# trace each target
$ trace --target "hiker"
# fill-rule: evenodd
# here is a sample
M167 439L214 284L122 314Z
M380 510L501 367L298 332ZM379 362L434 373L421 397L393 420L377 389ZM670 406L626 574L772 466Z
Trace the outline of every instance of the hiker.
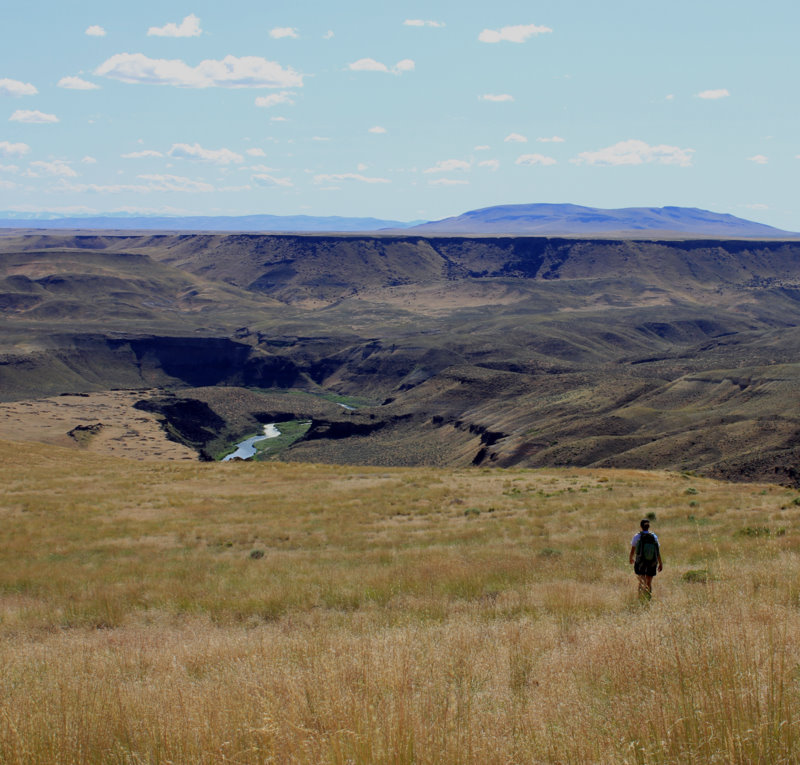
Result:
M647 518L640 521L641 530L634 535L631 544L629 560L630 564L634 565L634 571L638 578L638 589L640 600L649 601L652 595L652 578L663 569L659 543L656 535L649 530L650 522Z

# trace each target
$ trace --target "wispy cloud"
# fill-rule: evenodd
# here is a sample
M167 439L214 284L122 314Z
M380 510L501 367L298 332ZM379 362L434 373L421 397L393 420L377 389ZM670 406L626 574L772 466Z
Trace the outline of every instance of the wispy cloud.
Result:
M369 128L368 132L374 134L385 134L388 132L386 128L381 126L374 126L370 128Z
M226 88L274 88L303 87L303 76L289 67L284 68L279 64L256 56L238 57L229 55L220 60L205 60L196 66L191 66L179 59L152 59L140 53L134 54L123 53L114 55L97 67L94 74L133 84L152 84L191 88L221 87Z
M706 90L696 94L696 97L703 99L710 100L715 100L723 98L730 96L729 90L725 89L717 89L715 90Z
M9 119L9 121L33 124L47 124L58 123L59 119L53 114L44 113L37 110L16 110Z
M69 76L61 78L56 85L61 88L73 90L91 90L100 89L100 87L96 84L76 76Z
M161 27L150 27L147 32L147 36L172 37L192 37L199 36L203 33L200 24L200 20L195 14L190 14L184 18L180 24L171 22Z
M343 173L339 174L318 174L314 176L314 182L318 184L348 180L372 184L380 183L378 184L391 183L388 179L377 177L369 177L354 173Z
M265 151L262 148L248 148L245 152L248 156L257 157L265 157L266 155Z
M561 143L566 142L564 138L557 136L553 136L551 137L542 137L536 138L537 142L546 143Z
M148 182L151 191L156 191L202 192L210 192L214 190L213 186L206 182L179 176L158 174L159 175L138 175L137 177Z
M504 142L517 143L525 143L529 140L525 136L517 133L512 133L504 138Z
M86 36L102 37L107 35L106 30L102 26L96 25L91 25L85 31Z
M478 97L480 100L492 102L510 102L514 101L514 97L509 94L484 94Z
M493 171L497 171L500 166L500 162L494 158L490 160L485 160L478 162L478 167L485 167Z
M768 163L768 157L758 154L747 158L747 160L754 163L763 165Z
M260 187L266 188L273 187L289 187L293 186L291 179L286 177L282 178L266 173L260 173L252 176L251 179L254 184Z
M160 158L164 156L163 153L155 150L143 150L139 151L127 153L120 155L122 158L129 159L156 158Z
M22 142L14 143L6 141L0 141L0 156L9 157L21 157L30 152L30 146Z
M521 155L515 160L515 164L525 166L549 166L554 165L558 162L556 159L537 153L525 154Z
M33 84L5 78L0 80L0 95L8 95L16 97L31 95L36 95L39 91Z
M295 39L299 37L297 28L289 27L277 27L270 30L269 36L274 39L291 38Z
M415 62L410 59L405 59L398 61L392 68L383 63L371 58L363 58L348 64L348 69L352 71L365 71L391 73L398 75L415 69Z
M455 159L451 159L447 160L441 160L436 162L435 165L424 170L424 173L430 173L451 172L457 170L465 171L471 169L471 164L467 161Z
M402 23L406 26L419 27L425 27L440 28L445 27L445 23L437 21L430 20L414 19L407 19Z
M651 146L642 140L630 139L596 151L583 152L570 161L576 164L583 164L605 166L637 165L648 164L676 165L683 167L688 167L692 165L692 159L693 149L664 145Z
M233 163L239 163L243 162L243 156L227 148L213 149L205 149L198 143L190 144L178 143L172 146L168 153L169 157L212 163L222 165L227 165Z
M538 35L552 33L552 29L545 26L538 26L534 24L524 25L506 26L498 30L484 29L479 35L478 40L485 43L511 42L516 43L524 43L530 38Z
M65 177L75 177L78 175L76 171L70 167L69 163L63 160L48 161L35 161L30 163L28 172L26 174L32 177L48 176Z
M296 93L289 91L280 91L282 92L272 94L265 96L256 97L255 104L257 107L268 108L282 104L291 105L295 103L293 99Z
M428 184L432 186L448 186L465 185L469 185L469 181L465 180L442 178L433 180L429 180Z

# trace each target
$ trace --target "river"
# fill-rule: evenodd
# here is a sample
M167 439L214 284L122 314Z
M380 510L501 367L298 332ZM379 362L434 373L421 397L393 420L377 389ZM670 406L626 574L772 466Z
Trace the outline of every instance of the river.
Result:
M243 459L243 460L252 458L256 453L255 443L264 440L280 436L281 434L275 424L271 423L264 425L263 435L258 435L250 438L238 443L235 451L224 457L222 461L229 461L236 458Z

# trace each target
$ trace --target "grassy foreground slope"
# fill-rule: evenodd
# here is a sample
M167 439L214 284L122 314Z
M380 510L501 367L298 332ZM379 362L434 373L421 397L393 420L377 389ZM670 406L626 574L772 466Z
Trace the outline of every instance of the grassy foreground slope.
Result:
M0 763L264 763L427 763L590 762L619 763L796 762L800 757L800 511L795 492L773 485L727 484L680 474L590 470L469 470L397 469L270 463L215 464L134 462L33 444L0 442L0 517L5 531L0 551ZM627 557L629 537L646 513L654 513L666 564L650 608L639 607Z

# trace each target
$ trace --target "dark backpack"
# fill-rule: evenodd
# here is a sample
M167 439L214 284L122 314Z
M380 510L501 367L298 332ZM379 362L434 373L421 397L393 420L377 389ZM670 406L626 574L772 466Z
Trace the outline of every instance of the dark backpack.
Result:
M650 531L642 531L637 544L636 553L636 560L646 564L651 564L657 562L659 547L655 536Z

